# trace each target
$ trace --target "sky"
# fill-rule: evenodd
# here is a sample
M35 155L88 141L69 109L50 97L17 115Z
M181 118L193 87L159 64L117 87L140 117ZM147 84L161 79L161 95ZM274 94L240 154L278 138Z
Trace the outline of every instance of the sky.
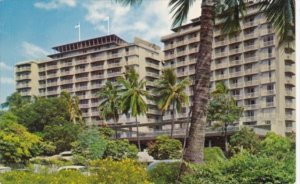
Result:
M14 64L30 60L44 58L49 54L54 53L51 48L55 46L67 43L78 41L78 30L75 29L75 25L80 23L81 31L81 40L103 36L107 34L107 17L109 17L110 23L110 34L116 34L128 42L132 42L134 37L136 36L160 45L161 47L160 37L170 33L172 16L169 12L168 4L169 0L144 0L140 6L130 7L125 7L115 3L114 0L0 0L0 103L4 102L7 96L15 91L14 68ZM189 12L188 20L200 16L200 0L196 0Z

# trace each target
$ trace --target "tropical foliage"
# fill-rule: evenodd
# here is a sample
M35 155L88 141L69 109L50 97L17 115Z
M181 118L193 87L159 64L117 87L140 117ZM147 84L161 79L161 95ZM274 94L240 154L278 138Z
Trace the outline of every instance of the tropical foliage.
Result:
M217 83L216 86L216 90L211 93L211 97L208 109L208 114L207 116L209 121L213 121L214 122L213 126L216 127L222 127L224 130L224 138L225 148L226 154L228 151L228 145L227 130L228 126L233 125L237 122L242 115L244 109L238 106L237 106L236 102L232 96L230 94L230 90L222 83Z
M189 97L186 93L186 89L188 88L191 83L189 79L187 78L184 79L180 81L177 81L177 77L174 71L174 69L169 68L164 70L163 69L162 75L158 81L157 80L156 88L154 88L154 90L153 94L155 94L159 97L157 101L158 106L160 110L164 113L165 112L171 108L172 119L171 132L171 138L173 137L173 133L176 110L178 112L182 112L182 108L183 106L187 106L189 103Z
M125 114L126 114L130 113L132 117L135 117L136 121L137 135L138 147L140 151L142 149L141 148L139 136L138 122L137 117L141 115L143 115L147 112L148 108L145 100L149 95L145 88L146 83L147 82L143 80L139 80L139 75L133 68L129 68L125 75L125 79L124 77L119 78L118 81L120 83L121 87L120 92L119 90L121 101L121 108Z
M172 139L167 136L158 136L154 142L150 142L147 149L148 153L155 159L159 160L174 159L180 159L182 155L182 145L180 141L175 139Z

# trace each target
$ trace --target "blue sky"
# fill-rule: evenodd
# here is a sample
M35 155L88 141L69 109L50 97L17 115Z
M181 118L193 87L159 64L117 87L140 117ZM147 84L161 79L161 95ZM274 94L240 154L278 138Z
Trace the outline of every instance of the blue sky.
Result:
M14 75L13 66L17 63L28 60L42 58L52 52L51 47L78 40L78 33L73 27L80 21L81 29L81 40L102 36L107 33L107 26L106 17L110 17L110 33L119 35L128 42L132 42L134 35L161 45L160 41L160 37L170 33L171 17L167 5L169 0L144 0L144 3L138 7L123 7L112 2L112 0L14 0L0 0L0 103L4 102L5 98L15 90ZM200 15L199 9L200 5L199 0L197 0L194 6L190 11L189 19L194 18Z

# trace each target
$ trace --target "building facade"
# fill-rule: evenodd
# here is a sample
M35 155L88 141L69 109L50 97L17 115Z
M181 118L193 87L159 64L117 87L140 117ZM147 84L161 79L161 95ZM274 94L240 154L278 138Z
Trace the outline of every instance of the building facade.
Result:
M79 97L80 102L79 106L82 112L83 116L89 124L99 124L103 121L100 120L98 107L100 103L97 94L106 81L116 82L117 78L123 75L127 67L134 67L139 74L141 78L147 80L147 89L153 88L153 81L159 77L162 65L162 53L160 47L154 44L138 38L135 38L133 43L129 43L114 34L106 36L78 42L52 47L57 52L48 56L48 60L40 62L31 61L17 64L15 68L16 74L16 87L18 92L23 96L30 97L34 96L55 97L59 95L63 90ZM152 101L148 101L149 110L147 116L139 117L138 121L141 123L157 121L160 117L159 112ZM136 120L132 117L123 115L120 119L119 123L130 124Z
M222 35L222 19L215 20L211 73L211 90L213 90L217 82L222 81L228 86L238 105L244 108L244 114L238 123L241 125L246 125L264 128L283 135L295 131L295 54L282 47L278 47L278 39L271 26L260 11L257 4L248 4L247 13L241 23L241 31L235 34L232 38ZM195 71L196 55L198 48L200 24L199 19L195 19L190 23L172 30L175 32L160 38L164 44L164 67L168 67L175 68L178 78L181 79L188 77L193 81ZM177 118L186 118L190 108L186 108L183 113L177 114ZM190 100L192 103L193 91L193 83L187 92L190 96ZM172 116L167 113L164 119L168 119Z

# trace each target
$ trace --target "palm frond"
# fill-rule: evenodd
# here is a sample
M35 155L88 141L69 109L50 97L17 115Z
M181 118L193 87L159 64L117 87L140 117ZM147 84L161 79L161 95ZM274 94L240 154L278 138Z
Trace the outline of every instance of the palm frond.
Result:
M178 26L181 26L183 22L187 20L188 13L190 9L195 1L196 0L170 0L169 3L169 7L171 7L171 8L170 12L174 14L172 16L173 20L172 27L174 28Z
M129 6L127 5L133 6L137 6L141 4L143 0L115 0L116 3L119 3L124 6Z

